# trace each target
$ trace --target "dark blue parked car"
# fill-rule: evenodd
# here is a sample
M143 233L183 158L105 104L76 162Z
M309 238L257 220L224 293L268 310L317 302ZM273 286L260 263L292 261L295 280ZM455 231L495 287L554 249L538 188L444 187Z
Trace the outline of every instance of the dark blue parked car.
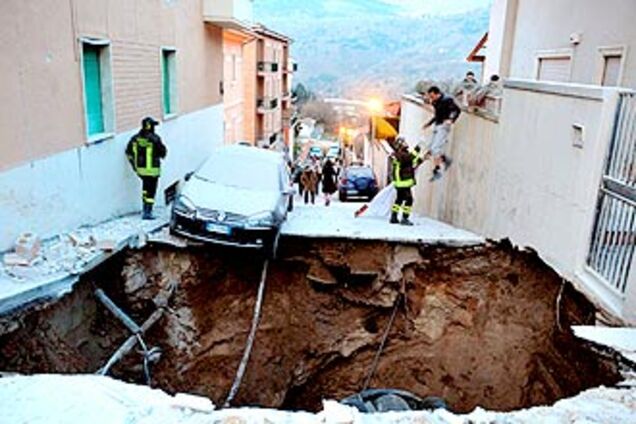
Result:
M340 201L346 201L350 199L359 198L370 200L377 194L378 190L377 180L376 179L371 168L366 166L351 166L342 170L342 174L338 185L339 197Z

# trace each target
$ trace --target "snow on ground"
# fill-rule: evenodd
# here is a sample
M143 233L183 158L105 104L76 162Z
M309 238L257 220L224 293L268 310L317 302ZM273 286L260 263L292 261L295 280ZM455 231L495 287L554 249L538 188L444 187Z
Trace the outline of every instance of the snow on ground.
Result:
M490 423L497 424L548 423L552 424L579 423L607 423L616 424L636 422L636 388L621 389L599 388L588 390L575 397L559 401L551 407L538 407L507 413L490 412L479 408L467 415L455 415L446 411L395 412L379 414L363 414L334 402L325 402L323 411L317 414L253 408L230 409L215 411L210 401L204 398L187 395L171 396L160 390L124 383L111 378L91 375L62 376L57 375L0 377L0 407L1 421L6 424L29 423L35 424L78 423L105 424L144 423L161 424L197 424L201 423L242 424L287 423L291 424L330 423L374 424L378 423L423 424L447 424Z
M412 221L417 225L410 227L388 223L388 219L362 216L356 219L353 214L364 204L334 202L328 207L324 206L324 201L318 196L315 205L306 205L301 203L300 198L296 197L295 202L295 207L282 227L282 235L324 238L347 238L365 240L383 240L408 243L442 244L452 246L469 246L483 243L485 239L475 234L429 218L413 216Z
M142 221L139 214L130 215L114 219L94 226L84 227L42 242L39 255L30 266L15 265L7 266L0 259L0 314L21 305L45 297L58 296L70 290L80 275L90 270L118 251L131 244L144 243L148 233L166 224L165 211L157 211L158 219L150 221Z

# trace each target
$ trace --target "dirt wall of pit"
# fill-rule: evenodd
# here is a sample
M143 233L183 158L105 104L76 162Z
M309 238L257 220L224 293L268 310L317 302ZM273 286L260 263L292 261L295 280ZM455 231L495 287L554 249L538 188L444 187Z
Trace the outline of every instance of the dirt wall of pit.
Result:
M401 298L396 317L370 386L406 389L420 396L442 396L455 411L466 412L478 406L499 411L550 403L590 387L613 384L620 379L616 363L600 357L571 335L570 324L592 324L595 310L588 301L532 254L516 251L504 245L486 245L472 248L422 247L370 242L312 241L291 238L282 241L280 258L270 264L261 321L249 365L235 404L307 410L317 410L323 398L341 398L361 390L397 298ZM78 310L79 299L56 312L38 311L35 317L21 317L25 323L0 336L0 370L25 372L92 371L117 347L127 332L91 298L92 288L100 286L140 323L156 308L150 300L167 285L178 284L168 312L145 338L149 345L162 347L162 357L152 368L153 384L166 390L201 394L220 404L225 399L241 357L249 330L263 261L251 252L209 248L182 250L156 247L121 255L116 262L84 279L85 295L77 297L93 305L71 314L84 322L79 328L61 325L55 332L71 350L61 361L33 355L16 362L13 355L25 356L28 348L17 349L23 339L37 337L38 351L47 350L52 338L45 328L52 315ZM139 354L133 353L113 369L114 376L130 381L142 382Z

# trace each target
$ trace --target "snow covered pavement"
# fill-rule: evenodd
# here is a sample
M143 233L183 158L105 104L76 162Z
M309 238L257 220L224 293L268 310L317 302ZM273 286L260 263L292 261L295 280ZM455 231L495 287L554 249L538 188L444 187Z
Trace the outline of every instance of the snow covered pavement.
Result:
M415 216L412 219L415 225L410 227L388 223L388 219L362 216L356 219L353 214L364 204L334 202L328 207L324 206L322 199L317 199L316 205L304 205L297 197L294 209L289 215L282 228L282 235L321 238L344 238L364 240L382 240L406 243L437 244L452 246L468 246L480 244L484 242L483 238L475 234L432 219Z
M479 408L467 415L455 415L445 410L372 414L362 414L353 409L331 401L324 402L324 409L320 413L292 412L254 408L215 410L209 399L179 394L171 396L160 390L125 383L110 378L91 375L64 376L60 375L36 375L0 378L0 413L4 424L28 423L33 424L81 423L104 424L144 423L165 424L250 424L277 423L374 424L384 423L417 424L465 424L469 423L516 424L607 423L616 424L636 422L636 389L599 388L588 390L574 397L556 402L553 406L537 407L506 413L491 412Z

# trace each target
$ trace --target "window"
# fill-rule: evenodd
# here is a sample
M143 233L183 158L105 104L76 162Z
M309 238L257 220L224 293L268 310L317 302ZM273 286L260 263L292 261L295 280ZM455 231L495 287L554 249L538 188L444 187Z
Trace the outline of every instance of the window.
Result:
M87 39L81 41L82 49L82 71L84 98L86 130L89 141L98 141L111 135L114 128L113 117L112 85L110 63L109 41Z
M162 51L162 90L163 108L164 116L169 116L175 114L177 110L176 85L176 51L173 49L164 48Z
M602 76L601 85L606 86L619 86L619 78L621 67L622 57L619 55L609 55L604 57L603 75Z
M537 79L547 81L564 82L568 82L570 78L571 61L570 57L542 57L544 58L539 58L538 73Z
M625 56L627 47L624 45L617 45L613 46L603 46L598 48L599 56L597 71L597 77L596 82L603 86L621 86L622 82L625 63Z
M237 57L236 55L232 55L232 80L234 83L237 79L238 70L237 69Z

